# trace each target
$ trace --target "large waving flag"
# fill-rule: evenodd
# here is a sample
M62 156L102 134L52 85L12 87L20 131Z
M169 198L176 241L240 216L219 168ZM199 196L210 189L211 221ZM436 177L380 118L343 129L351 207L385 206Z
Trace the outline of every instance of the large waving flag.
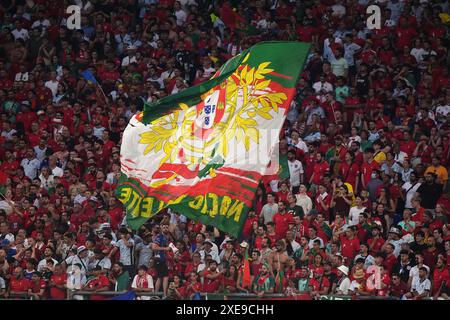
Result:
M295 92L295 87L309 51L309 44L297 42L261 42L250 48L226 62L218 72L208 81L145 106L144 111L133 116L123 134L121 153L122 178L117 189L117 196L127 209L126 221L131 228L136 229L161 210L168 207L192 219L218 228L236 237L240 235L248 210L251 206L255 191L262 176L266 171L278 141L279 133Z

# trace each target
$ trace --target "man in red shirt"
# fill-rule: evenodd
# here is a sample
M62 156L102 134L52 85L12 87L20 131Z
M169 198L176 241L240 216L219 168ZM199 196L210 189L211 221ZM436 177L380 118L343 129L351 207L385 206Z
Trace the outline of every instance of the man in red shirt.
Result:
M330 167L329 169L329 164L325 161L324 160L324 155L321 151L316 154L316 162L314 165L313 173L310 179L309 183L317 186L320 185L323 178L325 174L329 173Z
M19 167L19 165L20 165L18 161L14 159L12 152L10 150L6 150L4 156L4 160L1 164L0 167L0 171L5 173L11 177L15 175L16 171Z
M61 264L57 264L54 268L52 276L51 275L49 283L50 293L50 298L56 300L64 300L66 297L66 291L67 273L63 272L63 268Z
M9 298L23 298L26 293L27 293L29 286L29 280L25 278L24 279L23 270L21 267L16 267L13 272L12 275L13 275L10 280L8 294Z
M446 269L446 261L444 257L440 256L439 256L437 260L436 267L433 273L432 280L432 293L434 298L436 299L440 294L442 289L450 279L450 273L448 269L447 267Z
M364 152L364 161L362 165L361 166L361 176L362 188L364 191L371 178L371 175L373 170L379 170L380 168L378 163L373 159L374 149L372 148L367 148Z
M347 227L346 231L345 232L345 236L343 233L340 237L341 247L341 253L343 257L347 258L347 261L352 261L356 255L360 250L360 243L359 239L355 236L355 227L353 226L351 227Z
M392 271L392 270L394 266L397 262L397 259L394 254L395 246L390 243L388 243L385 248L386 256L386 257L383 264L390 275Z
M46 284L44 280L42 278L40 272L34 272L31 279L29 283L28 292L28 296L32 298L34 300L40 300L45 299Z
M109 290L109 285L110 285L108 277L101 273L102 269L102 267L98 265L96 266L95 266L92 272L94 277L89 280L83 287L83 290L97 292L105 291ZM93 300L104 300L107 298L104 296L96 295L92 295L90 299Z
M309 284L310 290L310 294L312 298L319 299L321 295L325 295L329 293L328 292L330 285L328 278L324 277L323 278L324 270L322 267L318 267L320 268L316 268L313 272L314 276L314 278L310 280Z
M370 254L374 254L380 251L382 246L384 245L385 241L380 235L381 231L381 227L379 225L375 225L372 230L372 237L368 239L367 244L368 242Z
M403 140L400 141L400 151L402 151L406 153L407 155L411 155L414 153L416 146L416 142L415 142L411 139L411 135L409 131L408 130L404 130L403 135Z
M275 224L275 232L277 236L278 239L283 239L286 235L286 233L289 227L289 224L294 224L293 217L291 214L287 213L286 208L286 203L283 201L279 201L278 206L278 211L273 217L273 221Z
M201 277L203 277L203 290L201 291L208 293L215 293L219 290L222 279L222 273L217 270L217 262L214 260L212 260L209 265L209 268L206 269L201 272Z

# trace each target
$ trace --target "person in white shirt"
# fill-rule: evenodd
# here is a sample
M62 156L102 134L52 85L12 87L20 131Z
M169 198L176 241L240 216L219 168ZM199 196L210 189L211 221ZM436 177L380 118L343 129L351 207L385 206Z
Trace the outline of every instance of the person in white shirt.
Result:
M305 185L303 184L301 184L299 190L299 194L297 194L295 195L297 200L297 205L302 207L305 214L306 215L309 213L312 208L312 200L307 194L307 189Z
M50 78L49 80L45 82L45 87L49 88L51 91L54 98L57 95L58 91L58 87L59 81L57 81L57 74L55 71L51 71L50 74Z
M131 45L130 44L127 48L127 56L125 56L122 60L121 64L122 68L126 68L127 67L131 64L133 63L137 63L136 56L135 57L136 49L137 49L135 46Z
M21 162L21 166L23 167L25 175L29 178L33 180L37 177L37 173L40 167L40 161L36 158L35 157L35 153L33 149L28 149L26 154L27 154L26 158L24 158Z
M11 123L8 119L8 121L3 122L3 131L1 132L1 136L5 138L7 139L5 140L11 140L14 134L17 133L17 130L16 130L11 127Z
M418 180L417 182L417 177L415 172L411 172L409 175L409 181L404 183L402 187L406 194L405 207L407 209L413 209L411 201L415 194L416 194L417 190L421 185L421 184Z
M328 82L326 82L325 78L322 74L320 77L320 81L318 81L313 84L313 88L317 94L323 94L328 92L332 92L334 90L332 84Z
M4 241L5 240L9 241L9 244L13 244L15 240L15 239L14 235L10 232L9 227L9 226L6 222L2 222L0 225L0 241Z
M77 250L77 254L75 255L70 256L63 261L67 268L66 272L70 274L71 273L76 270L76 265L80 270L82 275L86 275L88 271L89 260L88 255L88 251L85 246L80 246Z
M93 260L89 263L88 268L89 272L93 271L95 267L100 266L101 268L101 273L106 274L110 269L111 271L112 264L111 259L106 256L105 255L102 250L97 248L98 249L94 249L94 255Z
M46 267L47 261L51 260L52 262L53 260L54 265L58 264L58 262L56 259L52 258L53 253L53 249L50 247L46 247L46 248L44 251L44 258L38 262L37 271L40 272Z
M22 28L22 24L18 18L15 23L15 27L17 27L11 32L14 37L15 40L22 39L23 41L27 41L29 38L29 34L27 29Z
M331 7L333 11L332 14L334 17L341 18L346 14L346 8L343 4L342 6L342 0L336 0L336 4Z
M361 197L357 196L355 199L355 206L351 207L349 212L350 224L351 225L357 225L359 222L359 217L360 213L365 212L363 211L367 208L363 206L362 205L362 201Z
M176 1L174 4L174 12L176 19L177 26L182 26L186 22L187 16L187 15L185 11L181 9L181 5L179 1Z
M297 148L302 150L305 154L309 152L308 146L306 144L300 137L298 131L294 129L291 133L291 137L288 137L287 139L288 145L293 146Z
M43 11L38 11L37 14L37 18L33 23L31 26L31 29L37 28L41 28L43 33L44 34L45 34L45 30L49 28L51 25L49 20L44 17L44 15Z
M294 193L298 192L300 185L303 181L303 177L304 173L303 166L301 162L295 158L295 151L293 150L289 150L287 156L288 154L288 158L289 176L291 186Z
M205 240L204 243L204 249L200 251L201 259L204 263L206 255L211 255L212 259L213 260L220 264L220 258L218 252L218 248L217 251L212 249L214 243L209 240Z
M49 167L51 171L51 174L55 177L62 177L64 173L63 169L57 166L57 158L54 156L50 156L49 159Z
M431 288L431 282L428 278L429 269L428 269L423 266L418 268L418 276L413 279L411 285L411 291L405 294L402 298L403 300L410 299L416 300L426 298L429 296Z
M142 265L138 267L138 273L134 278L132 282L131 287L133 291L140 292L153 292L154 290L154 284L152 276L147 273L148 268L144 265ZM144 300L149 300L152 298L148 296L142 296L137 298L137 299Z
M416 253L415 257L415 261L416 265L410 269L409 274L408 286L411 286L413 281L414 281L419 278L419 271L422 267L426 269L429 274L430 270L429 266L425 265L424 262L424 258L422 253Z
M20 65L20 72L16 73L15 77L15 81L20 81L27 82L29 78L29 75L24 65Z
M55 187L54 177L51 173L50 175L50 171L48 167L43 167L41 170L41 174L39 175L39 179L41 182L41 188L48 190L46 191Z
M347 295L351 283L349 277L348 279L348 274L349 268L343 265L337 268L337 278L338 280L336 286L336 290L335 294L338 295Z

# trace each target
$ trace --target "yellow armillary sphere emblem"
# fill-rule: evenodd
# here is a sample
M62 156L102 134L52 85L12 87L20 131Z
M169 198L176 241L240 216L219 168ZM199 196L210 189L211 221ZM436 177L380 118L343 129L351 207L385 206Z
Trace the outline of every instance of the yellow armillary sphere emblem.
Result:
M180 102L180 109L173 113L153 121L148 131L141 134L139 144L145 144L144 155L151 153L158 154L161 150L165 154L160 161L158 167L167 162L173 163L178 159L191 170L201 169L218 157L225 159L228 154L228 143L233 140L244 146L247 152L250 148L251 140L258 145L260 137L257 119L273 120L272 112L278 113L278 108L287 98L286 93L273 92L270 88L271 80L264 77L275 70L268 68L271 62L264 62L255 67L251 67L247 65L242 65L218 87L213 88L201 97L203 101L219 90L225 90L224 101L217 101L217 112L223 112L221 119L209 125L210 129L206 137L199 138L194 135L194 130L198 127L199 117L204 116L203 111L199 113L196 106L190 107ZM177 177L176 172L168 178L160 180L150 186L155 187L169 182ZM214 176L214 169L210 168L209 174ZM245 63L249 57L249 53L242 62Z

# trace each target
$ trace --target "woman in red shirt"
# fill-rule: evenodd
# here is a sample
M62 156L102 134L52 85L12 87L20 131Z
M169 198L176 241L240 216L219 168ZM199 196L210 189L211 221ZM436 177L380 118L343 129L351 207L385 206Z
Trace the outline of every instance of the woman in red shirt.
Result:
M191 271L190 273L190 277L189 281L187 281L184 287L184 296L187 298L192 299L193 296L201 291L202 285L199 279L198 273L195 271Z
M230 293L236 292L237 286L238 272L235 266L234 265L230 265L226 270L223 277L222 278L222 284L221 282L222 289L220 290L224 290L226 292L232 292Z

